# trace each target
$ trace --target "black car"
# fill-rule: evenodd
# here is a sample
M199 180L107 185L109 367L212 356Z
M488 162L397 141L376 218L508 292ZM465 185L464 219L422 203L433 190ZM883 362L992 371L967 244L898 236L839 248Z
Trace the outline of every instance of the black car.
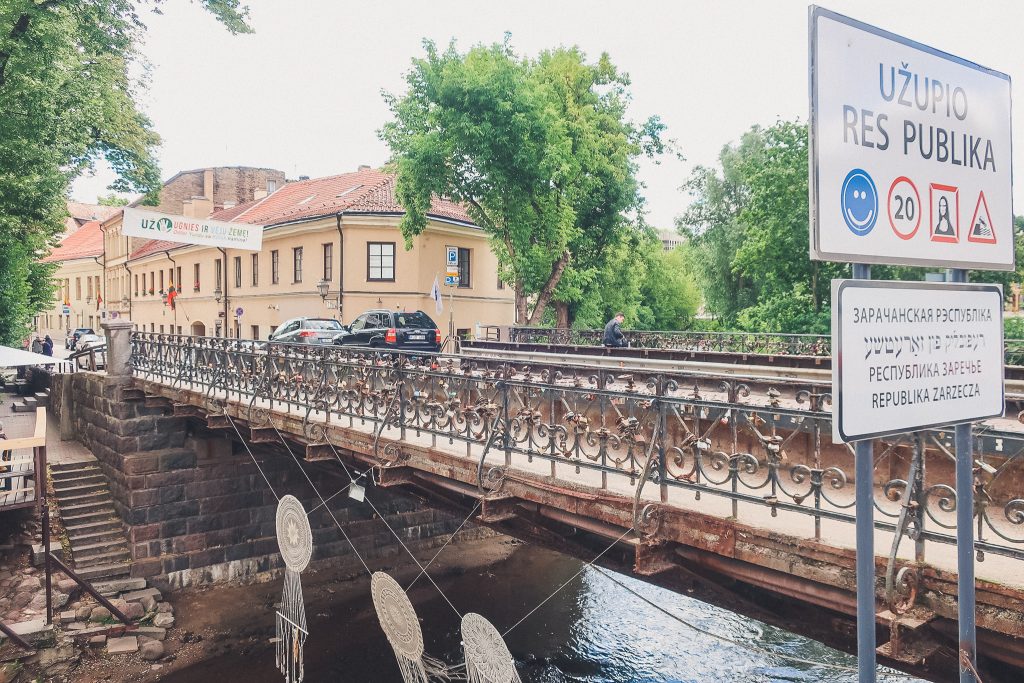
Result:
M344 331L333 340L338 345L436 352L440 349L441 335L437 326L427 314L421 311L409 312L402 312L386 310L372 310L364 313L344 327Z
M84 328L77 328L72 335L66 338L65 344L67 349L72 350L77 348L77 344L80 337L85 334L95 334L94 329L82 327Z

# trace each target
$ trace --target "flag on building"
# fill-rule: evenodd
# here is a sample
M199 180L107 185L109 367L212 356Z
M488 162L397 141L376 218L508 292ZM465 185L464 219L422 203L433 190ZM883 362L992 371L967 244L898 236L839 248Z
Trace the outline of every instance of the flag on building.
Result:
M96 304L96 310L100 310L101 305L103 300L102 301L102 297L97 291Z
M435 277L430 295L435 304L435 313L439 315L443 310L443 304L442 297L437 274Z

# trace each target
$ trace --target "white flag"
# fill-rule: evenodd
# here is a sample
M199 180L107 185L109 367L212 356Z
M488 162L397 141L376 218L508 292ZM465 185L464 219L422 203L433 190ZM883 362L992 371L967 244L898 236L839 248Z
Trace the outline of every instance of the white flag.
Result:
M435 278L430 295L435 304L435 312L438 316L443 312L443 303L442 296L437 275L435 275Z

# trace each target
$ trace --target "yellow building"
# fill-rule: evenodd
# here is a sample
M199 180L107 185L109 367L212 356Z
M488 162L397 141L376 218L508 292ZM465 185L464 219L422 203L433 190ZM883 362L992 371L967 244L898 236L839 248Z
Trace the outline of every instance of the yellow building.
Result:
M62 345L67 332L80 327L90 327L98 332L104 304L101 285L103 274L103 235L98 221L86 221L63 239L59 246L42 261L60 263L54 277L57 284L55 299L51 308L36 315L34 328L39 336L50 335L56 346Z
M424 310L445 330L451 313L457 330L471 333L476 323L510 325L514 318L514 292L498 281L496 256L490 251L487 235L474 224L461 206L437 199L428 214L428 226L407 251L398 227L403 211L394 198L394 176L363 167L358 172L285 184L266 196L212 213L211 219L265 225L262 249L258 252L123 237L120 213L103 223L108 311L129 317L143 331L265 339L281 322L296 316L335 317L347 323L367 309ZM451 288L443 286L447 247L458 249L460 284ZM442 284L444 312L438 315L430 295L436 277ZM198 218L200 203L182 212ZM177 294L170 303L167 294L173 285Z

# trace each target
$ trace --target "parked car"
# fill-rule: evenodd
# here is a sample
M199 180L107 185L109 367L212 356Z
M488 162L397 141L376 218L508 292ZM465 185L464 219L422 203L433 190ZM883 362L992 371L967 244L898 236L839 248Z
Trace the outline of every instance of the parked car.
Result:
M94 348L105 347L106 341L105 337L95 334L82 334L77 341L76 351L82 352ZM105 368L106 364L106 350L101 350L94 353L96 365L94 369ZM80 368L90 369L90 360L87 354L77 359Z
M81 336L86 334L91 335L95 335L94 329L83 327L75 329L73 333L65 339L65 343L66 349L70 350L77 349L77 344Z
M345 329L338 320L326 318L313 318L301 317L287 320L268 336L268 340L274 342L316 344L331 344L335 337Z
M441 333L434 321L423 311L403 312L384 310L370 310L355 318L333 342L337 345L366 346L376 348L438 352L441 344Z

